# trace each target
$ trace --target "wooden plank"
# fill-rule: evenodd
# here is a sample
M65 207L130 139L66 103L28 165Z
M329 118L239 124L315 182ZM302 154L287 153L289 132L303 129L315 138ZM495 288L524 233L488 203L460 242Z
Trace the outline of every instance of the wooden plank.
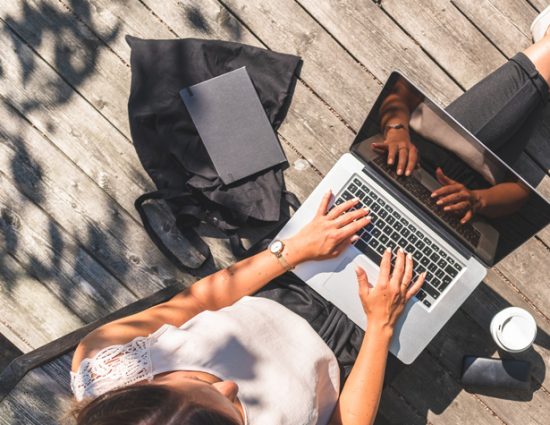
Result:
M135 299L134 295L121 285L117 280L92 258L86 250L54 220L26 198L20 195L15 186L0 171L0 208L1 216L0 223L4 236L3 255L10 254L58 297L61 301L67 305L84 321L90 321L110 311L120 308Z
M68 308L50 291L40 282L28 275L21 265L9 255L3 255L0 268L0 279L2 283L0 287L0 330L23 352L27 352L63 335L83 325L83 321ZM5 368L0 367L0 371Z
M32 370L49 363L74 350L80 341L89 333L103 325L117 319L139 312L163 302L167 301L183 289L182 285L174 285L162 289L147 297L138 300L106 316L104 316L88 324L73 331L66 335L19 357L9 364L7 368L0 374L0 401L4 400L18 384L26 374ZM65 367L64 374L69 375L70 363L69 361Z
M496 351L497 348L490 335L487 327L482 327L471 319L471 317L459 310L430 344L428 350L433 358L439 362L459 384L460 382L463 355L473 355L485 357L499 357ZM516 392L509 390L504 390L475 394L476 398L502 419L510 423L521 423L522 419L528 423L543 424L547 413L550 408L550 396L546 390L540 388L540 382L534 380L531 391L527 392ZM527 359L527 354L513 356L521 359ZM535 373L540 377L540 366ZM471 298L475 298L478 291L475 291ZM534 365L542 363L540 358ZM518 401L529 401L529 403L518 403ZM512 357L504 353L503 357ZM475 307L479 309L479 304Z
M532 375L536 381L548 390L550 386L550 377L546 372L546 366L550 361L550 344L548 344L550 332L550 318L547 311L538 310L529 299L522 294L515 288L507 283L497 272L491 270L482 284L463 306L462 310L476 321L480 328L488 332L491 320L499 311L510 306L520 307L530 312L534 317L538 327L537 336L532 350L510 356L530 361L532 365Z
M118 202L139 222L139 217L133 206L134 199L144 192L155 189L137 159L137 155L130 142L105 119L58 74L38 56L16 35L9 31L3 31L0 37L0 45L4 53L2 64L4 74L11 77L0 81L0 97L4 102L12 105L41 132L101 187L106 192Z
M275 2L250 2L239 0L224 0L223 5L249 28L258 39L270 49L300 55L304 62L300 74L301 79L325 101L357 131L366 119L366 112L372 105L381 89L380 82L343 49L300 5L290 0Z
M411 0L405 1L385 0L381 4L382 8L406 30L439 65L449 73L465 90L478 82L481 78L500 66L505 62L505 58L457 9L448 3L435 0Z
M519 0L500 0L496 2L491 0L472 1L468 0L451 0L452 4L472 22L493 43L508 57L511 57L518 52L523 50L532 44L529 28L530 24L536 15L536 13L531 7L525 7L525 1Z
M545 8L549 6L548 1L546 0L527 0L527 4L528 2L533 7L540 12L542 12Z
M379 414L382 414L387 419L389 423L396 425L398 424L417 425L432 425L432 423L426 420L425 415L423 415L412 405L391 385L383 390L379 406Z
M126 113L127 91L120 85L129 81L129 70L112 52L108 52L100 40L82 24L69 12L55 10L63 7L56 1L47 8L44 3L34 9L28 4L24 17L19 3L10 3L11 7L4 16L7 21L40 47L40 53L51 60L53 64L59 64L65 78L77 87L80 83L96 105L96 110L69 86L22 42L15 33L11 33L12 42L5 38L6 50L14 53L11 45L15 44L15 55L5 57L6 69L17 83L11 85L3 84L0 91L23 114L95 181L107 193L114 198L136 221L141 222L132 203L141 193L155 189L143 169L131 144L110 122L127 122ZM55 38L42 37L42 33L47 29L68 27L66 31L58 31L66 35L61 41L76 52L72 60L77 61L87 72L76 73L60 49L54 49ZM160 262L153 267L173 277L176 272L174 266L157 255ZM115 58L120 67L115 74L102 72L109 62L102 63L102 57ZM104 110L109 114L109 122L96 112L105 108L101 96L115 100L113 108ZM100 56L88 55L87 50L92 41L96 52L104 51ZM33 65L26 71L19 70L20 66L26 66L24 59ZM102 79L110 82L107 87L101 84ZM185 241L191 256L196 255ZM17 90L24 85L29 89L24 91ZM92 87L84 84L88 80ZM47 11L43 14L40 6ZM26 16L32 17L26 22ZM95 73L96 68L102 71Z
M546 313L550 312L550 276L548 271L550 255L548 247L536 239L530 239L518 250L512 253L504 260L500 263L498 268L511 282L515 286L541 311Z
M96 90L102 81L112 77L104 66L109 57L107 48L102 40L111 40L120 33L120 24L113 22L111 26L103 32L95 28L90 29L79 21L75 16L56 1L40 1L30 0L23 2L10 2L2 6L2 18L9 27L40 53L41 57L50 64L74 87L91 103L97 106L100 113L109 116L111 124L124 134L129 135L129 125L127 117L127 96L121 99ZM112 78L108 83L116 88L116 92L127 92L129 86L128 73L126 72L117 78ZM69 91L65 94L69 99L77 94ZM81 7L89 8L88 2L82 2ZM95 36L92 30L100 35L101 39Z
M109 33L113 26L119 27L122 31L111 39L103 39L103 43L108 43L114 54L107 52L97 59L98 79L92 88L83 85L78 88L81 93L87 96L95 106L103 111L101 102L96 102L94 97L109 96L112 103L118 103L117 107L105 112L106 117L111 121L126 120L126 115L112 119L113 115L126 107L127 91L122 92L119 84L113 85L109 82L117 79L125 80L129 86L130 73L128 69L130 50L122 35L138 27L140 32L133 34L144 37L173 38L174 34L156 19L151 19L151 12L138 3L133 3L126 5L109 2L104 3L96 2L88 14L73 5L67 5L75 8L73 12L83 14L78 17L92 30L100 36ZM220 244L219 239L221 235L217 234L211 239L207 235L212 233L212 229L208 229L203 226L201 230L206 240L212 241L215 258L220 259L222 264L232 263L235 259L229 251L227 244ZM317 119L325 125L331 126L332 122L340 124L337 119L328 112ZM85 45L77 38L71 38L70 43L75 51L85 50ZM56 26L56 14L51 13L45 17L36 18L36 20L49 18L51 20L42 25ZM39 44L35 46L42 54L47 55L48 49ZM304 172L298 172L296 176L298 181L303 179ZM317 136L313 134L309 141L313 145L317 140ZM305 103L309 103L312 95L307 91ZM292 168L286 173L290 175L297 172L296 168ZM29 29L29 38L33 41L33 29ZM183 34L189 36L200 36L197 32ZM58 2L49 2L51 8L55 8ZM321 153L317 157L324 160L325 156ZM286 134L290 134L294 127L292 125ZM220 24L220 28L227 28L227 24ZM71 79L70 73L65 78Z
M319 2L312 0L298 0L299 4L311 15L343 46L380 81L385 81L392 70L398 68L414 81L429 95L441 104L446 105L461 94L461 89L425 52L422 46L417 43L401 29L396 24L380 7L373 2L348 2L340 0L334 0ZM414 16L410 14L407 19Z
M4 124L0 131L0 169L9 170L11 179L15 182L18 190L38 205L71 234L76 236L77 243L83 246L108 270L133 292L143 296L165 286L164 280L178 277L188 282L195 280L181 273L155 248L141 225L136 223L134 219L86 175L83 171L67 158L19 115L12 110L0 104L0 119ZM189 249L190 263L198 263L198 254Z
M52 425L60 423L60 419L70 406L70 399L68 396L68 387L57 383L50 375L41 369L36 369L25 377L20 384L0 405L0 425L7 425L19 424L32 425Z
M441 364L428 351L424 351L417 359L412 366L403 370L392 385L398 391L413 405L415 410L419 412L423 419L435 425L459 425L472 423L472 418L475 417L475 423L479 425L484 424L500 424L504 423L479 400L473 395L466 393L457 382Z

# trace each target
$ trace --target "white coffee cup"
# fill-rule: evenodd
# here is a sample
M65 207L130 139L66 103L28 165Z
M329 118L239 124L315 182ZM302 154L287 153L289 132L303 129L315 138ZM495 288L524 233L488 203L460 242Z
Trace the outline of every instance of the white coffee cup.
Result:
M495 342L499 347L508 352L515 353L521 352L527 350L533 343L536 337L537 331L537 325L532 315L525 310L517 307L510 307L501 311L494 316L490 325L490 332Z

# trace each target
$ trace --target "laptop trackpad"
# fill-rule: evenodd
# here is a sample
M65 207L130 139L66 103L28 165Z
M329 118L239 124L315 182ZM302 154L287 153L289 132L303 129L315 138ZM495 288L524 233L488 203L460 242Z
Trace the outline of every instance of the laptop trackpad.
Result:
M345 256L334 271L322 285L327 293L327 298L342 311L352 320L362 328L366 328L366 316L359 297L357 276L355 270L356 265L362 268L366 271L370 285L375 285L378 277L379 269L372 261L362 254L361 255L354 248L352 253Z

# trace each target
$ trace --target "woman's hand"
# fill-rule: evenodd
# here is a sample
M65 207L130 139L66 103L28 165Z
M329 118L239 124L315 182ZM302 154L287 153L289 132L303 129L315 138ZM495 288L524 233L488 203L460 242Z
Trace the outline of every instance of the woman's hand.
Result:
M391 249L387 248L381 261L378 281L374 288L369 282L366 272L360 267L355 268L359 284L359 295L365 312L370 323L379 325L389 330L393 329L406 304L420 289L426 276L426 272L422 273L415 283L411 285L411 281L413 274L413 260L411 254L406 254L400 248L397 254L393 271L391 273Z
M327 211L333 193L329 191L324 196L313 220L305 226L287 242L298 255L302 261L327 259L336 257L342 253L350 244L358 239L357 232L370 223L370 219L367 215L369 211L365 207L352 211L347 211L358 204L359 200L355 199L349 200Z
M394 163L397 156L397 164L396 171L398 175L402 175L403 171L407 177L412 173L418 162L418 150L410 140L409 129L405 127L398 129L388 128L385 134L383 143L372 143L373 150L374 149L381 152L387 152L387 163L390 167Z
M432 198L438 198L436 204L442 207L444 211L462 215L460 222L464 224L469 221L480 208L482 204L482 200L479 192L474 190L470 190L462 184L452 179L445 175L439 166L436 170L436 179L444 186L434 191L431 195Z

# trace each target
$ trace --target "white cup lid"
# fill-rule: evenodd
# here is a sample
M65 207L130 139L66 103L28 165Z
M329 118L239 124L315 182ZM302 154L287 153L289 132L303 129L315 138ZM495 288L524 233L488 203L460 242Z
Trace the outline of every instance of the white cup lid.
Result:
M536 323L531 315L525 310L518 308L511 308L503 311L496 329L497 336L501 344L508 349L513 351L526 349L532 344L536 336L537 328Z

